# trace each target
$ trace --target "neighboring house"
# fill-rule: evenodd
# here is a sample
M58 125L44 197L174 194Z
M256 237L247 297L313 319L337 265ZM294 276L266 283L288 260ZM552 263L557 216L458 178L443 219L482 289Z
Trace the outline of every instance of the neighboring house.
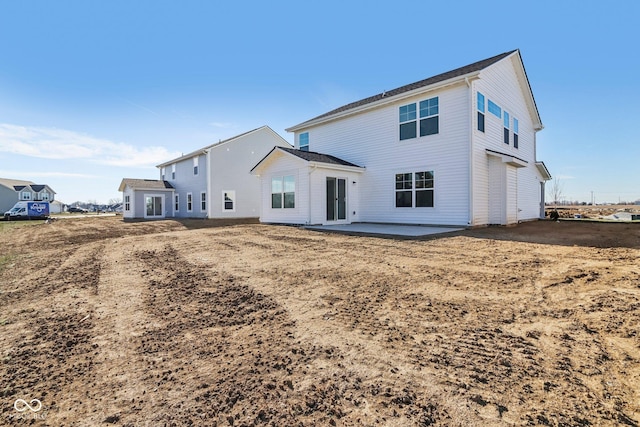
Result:
M287 129L295 134L295 149L275 148L251 170L262 182L262 222L300 224L327 224L363 222L473 226L492 224L510 224L544 217L544 183L551 177L544 164L536 160L536 133L543 127L519 51L515 50L346 105Z
M36 184L30 181L8 179L0 178L0 213L8 211L19 201L44 201L53 202L56 194L48 185Z
M250 131L205 147L159 165L160 180L142 180L126 179L122 181L119 191L123 191L123 218L153 218L176 217L205 218L256 218L260 216L260 184L258 179L250 174L249 170L275 146L284 147L292 147L283 138L266 125Z

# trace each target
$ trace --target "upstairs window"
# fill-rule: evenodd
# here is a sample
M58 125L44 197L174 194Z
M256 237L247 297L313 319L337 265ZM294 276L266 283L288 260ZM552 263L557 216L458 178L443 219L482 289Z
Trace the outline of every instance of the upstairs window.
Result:
M514 148L518 148L518 141L519 127L519 123L517 118L513 118L513 126L514 140L513 142Z
M50 199L49 193L46 191L41 191L38 196L39 200L44 201L49 201Z
M496 117L501 118L502 116L502 112L500 107L489 99L488 102L488 111L496 116Z
M176 166L174 163L172 166L172 180L175 180L176 176Z
M508 112L504 111L503 121L504 127L504 142L505 144L509 144L510 136L509 128L510 124L510 116Z
M21 199L24 200L31 200L31 195L32 195L30 191L22 191L21 194Z
M165 167L162 167L161 170L161 180L163 180L164 182L165 178L166 171Z
M417 134L416 127L416 104L414 103L399 107L400 136L400 140L404 140L409 139L416 138Z
M194 175L198 175L198 164L199 159L198 157L194 157L193 160L193 173Z
M420 136L436 134L439 132L439 122L438 118L439 112L438 97L435 97L419 102L420 110Z
M309 151L309 134L310 133L306 132L305 133L301 133L299 136L299 149L302 151Z
M485 98L483 94L477 91L477 129L482 132L485 132Z
M418 104L414 103L405 105L399 107L399 126L400 140L412 139L418 137L418 108L419 110L419 136L422 137L439 133L439 97L434 97L419 102Z

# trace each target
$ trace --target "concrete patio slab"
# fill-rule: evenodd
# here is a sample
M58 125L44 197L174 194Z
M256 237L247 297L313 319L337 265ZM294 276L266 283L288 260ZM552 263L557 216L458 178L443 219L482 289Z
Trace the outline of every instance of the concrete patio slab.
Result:
M331 231L347 233L375 234L396 236L415 237L454 232L464 230L464 228L445 227L437 226L405 225L391 224L366 223L355 223L351 224L334 225L320 226L306 226L305 228L310 230Z

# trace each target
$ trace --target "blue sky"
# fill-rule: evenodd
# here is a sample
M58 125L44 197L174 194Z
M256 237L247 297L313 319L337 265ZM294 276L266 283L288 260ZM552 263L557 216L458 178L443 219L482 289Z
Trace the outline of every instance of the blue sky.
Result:
M104 202L122 196L116 191L122 178L159 178L155 165L220 140L266 124L292 143L292 136L283 130L338 106L516 48L520 49L545 129L538 133L538 157L560 181L567 199L590 201L593 190L596 203L640 199L640 82L640 59L636 45L640 37L640 2L633 0L608 2L560 0L528 2L426 1L247 1L243 2L136 0L0 1L0 177L30 180L51 185L62 202L94 200Z

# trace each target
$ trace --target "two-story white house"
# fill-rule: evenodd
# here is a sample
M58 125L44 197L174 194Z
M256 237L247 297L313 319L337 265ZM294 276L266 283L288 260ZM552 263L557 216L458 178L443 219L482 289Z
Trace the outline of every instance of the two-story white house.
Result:
M361 222L471 226L494 224L505 225L544 217L544 183L551 178L544 164L536 159L536 134L543 127L519 50L515 50L348 104L287 129L295 134L295 149L276 147L251 170L260 177L262 192L261 222L300 224L331 224Z
M36 184L30 181L0 178L0 213L10 210L18 201L40 201L53 202L56 194L47 184Z
M150 219L171 217L194 218L257 218L260 214L260 181L250 174L249 170L275 146L282 147L292 146L268 126L258 128L207 146L158 165L160 180L140 179L123 179L119 189L123 194L123 218L145 218Z

